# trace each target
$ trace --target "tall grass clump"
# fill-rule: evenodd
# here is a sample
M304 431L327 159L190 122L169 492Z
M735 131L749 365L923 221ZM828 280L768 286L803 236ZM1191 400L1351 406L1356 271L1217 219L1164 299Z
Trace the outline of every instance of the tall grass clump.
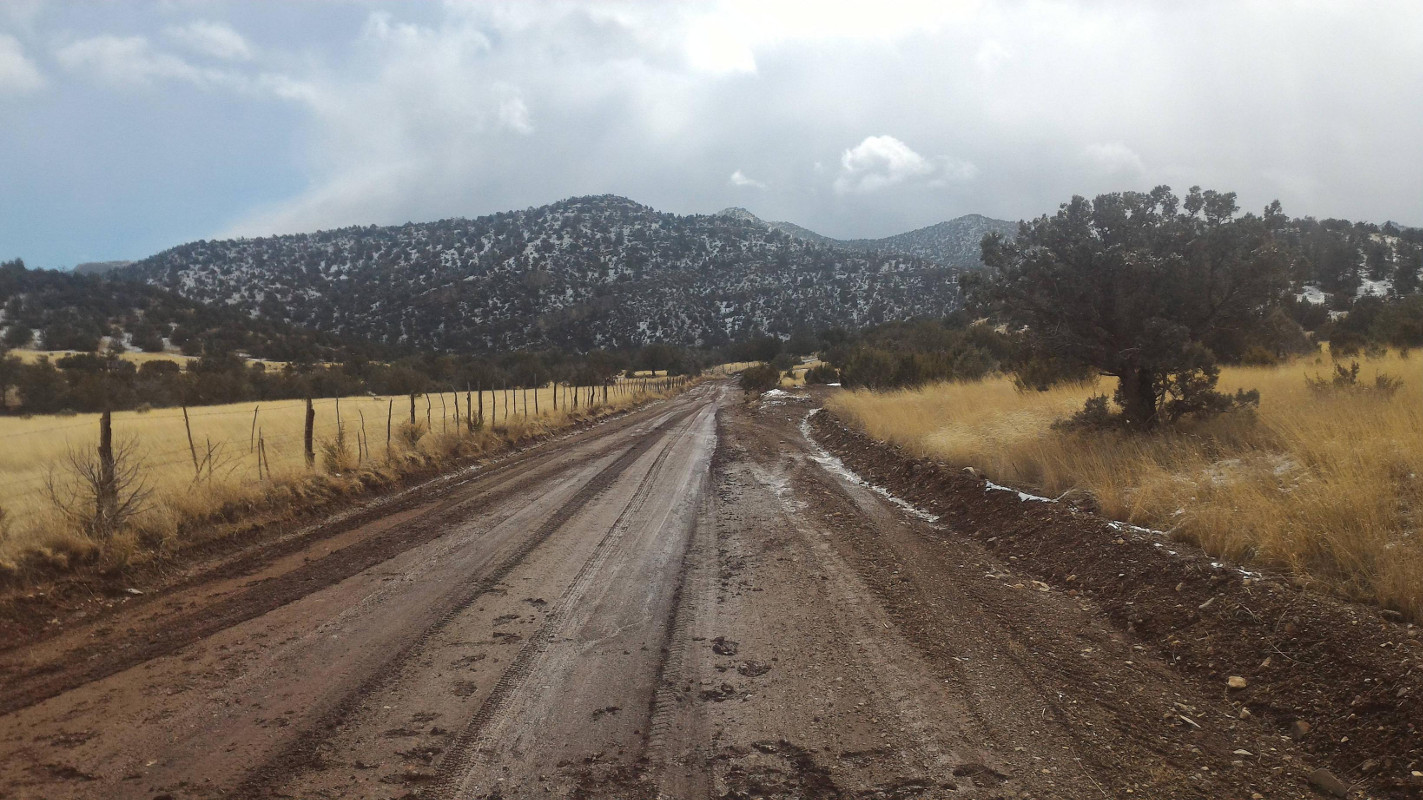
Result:
M981 469L994 480L1051 495L1074 489L1090 490L1110 517L1165 530L1220 556L1279 569L1326 586L1350 598L1376 602L1423 620L1423 383L1402 354L1371 358L1358 367L1340 365L1346 377L1321 358L1271 365L1225 368L1220 389L1258 388L1261 398L1259 410L1188 421L1150 433L1075 429L1053 424L1071 415L1102 388L1091 385L1060 387L1044 391L1018 391L1007 377L889 392L848 391L831 399L830 408L873 437L896 443L912 453Z

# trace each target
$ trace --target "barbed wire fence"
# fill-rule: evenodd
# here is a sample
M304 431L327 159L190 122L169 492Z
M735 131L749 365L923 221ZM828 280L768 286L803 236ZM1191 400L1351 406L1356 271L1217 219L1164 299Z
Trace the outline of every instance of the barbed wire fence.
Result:
M619 378L595 385L545 384L537 388L466 389L414 394L312 399L309 417L307 400L256 401L232 406L167 408L112 413L112 441L122 443L148 485L174 493L234 479L261 485L307 473L330 471L317 450L335 444L352 452L351 468L387 463L427 436L467 436L477 430L506 433L574 414L593 413L612 404L685 388L692 379L666 375ZM28 517L52 505L51 488L56 474L69 467L75 457L97 457L103 414L84 414L73 420L0 418L0 505L11 528L24 524Z

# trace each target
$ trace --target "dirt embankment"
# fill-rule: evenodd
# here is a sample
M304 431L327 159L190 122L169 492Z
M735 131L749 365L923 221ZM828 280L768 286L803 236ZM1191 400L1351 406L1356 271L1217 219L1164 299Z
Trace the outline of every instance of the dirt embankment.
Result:
M1182 672L1225 694L1241 713L1266 720L1346 781L1377 796L1418 797L1423 791L1423 648L1418 627L1399 622L1390 612L1348 603L1312 591L1285 577L1251 574L1214 561L1194 547L1159 534L1122 525L1067 504L1021 499L1019 493L992 489L985 480L941 463L915 458L849 428L828 411L810 417L815 439L867 480L938 516L952 535L970 535L1021 570L1057 587L1091 598L1121 627Z

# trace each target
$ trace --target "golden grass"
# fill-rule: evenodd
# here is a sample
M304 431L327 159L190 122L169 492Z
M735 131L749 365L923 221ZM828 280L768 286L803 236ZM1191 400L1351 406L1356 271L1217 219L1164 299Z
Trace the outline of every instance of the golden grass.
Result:
M1331 364L1319 357L1279 366L1228 368L1221 377L1222 389L1257 388L1262 394L1258 416L1230 415L1147 436L1054 430L1050 424L1079 408L1090 394L1112 392L1113 382L1022 394L1003 376L975 383L948 383L909 391L841 393L830 399L831 408L872 436L954 465L978 467L994 480L1054 496L1076 487L1093 491L1110 517L1169 531L1217 555L1273 567L1322 582L1350 598L1373 601L1423 619L1423 543L1418 536L1423 504L1423 380L1418 376L1420 362L1395 355L1363 362L1361 383L1382 371L1405 379L1404 388L1389 399L1355 392L1321 397L1307 390L1304 375L1331 373Z
M195 356L191 356L178 352L161 352L155 353L133 350L129 350L119 355L122 360L138 365L154 361L171 361L182 366L199 359ZM7 354L17 357L24 363L31 364L43 357L47 358L52 362L69 355L94 355L93 351L12 349ZM244 361L249 364L261 363L269 369L280 369L285 367L287 362L248 358Z
M181 408L118 412L112 416L115 442L133 442L152 498L123 540L113 543L108 554L61 519L47 489L48 475L64 476L67 454L87 451L91 457L98 438L99 414L0 418L0 575L36 552L55 562L100 555L126 562L139 550L181 546L176 540L185 524L217 514L232 516L245 508L277 508L390 483L406 472L437 466L449 459L495 452L510 443L565 428L581 420L613 413L668 394L658 381L643 391L639 380L611 390L606 405L599 390L594 408L587 408L585 395L577 411L567 406L567 392L559 389L558 408L554 408L554 389L482 393L486 426L472 433L455 421L456 399L451 392L416 398L417 443L409 443L410 399L406 396L314 400L316 469L307 467L303 448L305 401L287 400L189 408L188 412L193 441L191 449ZM259 479L258 440L265 444L266 466ZM458 409L464 415L465 395L460 392Z

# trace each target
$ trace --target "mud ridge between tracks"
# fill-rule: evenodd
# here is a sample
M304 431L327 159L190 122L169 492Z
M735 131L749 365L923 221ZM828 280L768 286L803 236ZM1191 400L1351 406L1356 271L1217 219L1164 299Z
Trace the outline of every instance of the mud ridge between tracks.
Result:
M591 479L549 518L535 530L517 550L492 569L471 582L436 620L392 654L360 685L348 692L313 723L293 736L290 745L250 772L248 777L230 795L239 798L265 798L273 796L275 788L302 770L321 766L318 751L329 733L336 730L354 713L365 698L379 692L397 673L401 664L422 645L433 637L457 615L494 588L531 553L584 507L609 487L662 437L653 435L676 425L692 412L687 410L657 426L610 465Z
M1341 776L1381 797L1417 797L1423 781L1411 774L1423 766L1423 645L1418 629L1387 618L1386 612L1314 592L1285 577L1245 573L1215 561L1189 544L1114 522L1065 504L1021 500L1016 493L990 490L986 481L939 462L914 457L850 428L829 412L821 411L808 420L813 439L857 474L938 517L942 529L925 536L969 536L1003 557L1013 556L1014 567L1063 590L1090 598L1120 627L1178 671L1224 694L1228 676L1245 676L1248 687L1230 692L1231 700L1289 735L1298 719L1310 724L1298 745Z
M9 678L4 696L0 700L0 715L11 713L51 698L69 690L175 652L192 643L296 601L444 534L451 517L497 503L524 490L521 486L510 486L483 493L444 500L412 519L270 579L263 580L214 603L160 620L159 627L139 634L128 648L104 652L94 659L77 660L56 670L49 664ZM454 480L458 475L438 480L436 487L426 485L397 503L378 503L334 521L319 532L319 538L328 538L429 500L431 489L454 489L476 480L497 480L517 466L541 466L541 460L560 455L557 451L543 451L505 460L493 468ZM310 546L316 534L307 534L251 554L202 577L202 582L256 572L263 564ZM608 452L603 448L558 464L560 470L581 465Z
M672 443L666 442L629 502L595 548L594 552L581 567L573 580L552 606L544 624L520 651L511 665L499 678L489 696L453 742L440 761L433 781L421 797L453 798L457 796L467 775L472 769L489 763L491 736L508 711L513 694L527 681L537 661L549 648L576 605L582 600L598 571L617 549L630 521L644 506L659 475L659 469L673 449ZM682 573L680 569L672 602L675 610L681 586ZM664 662L659 656L658 675ZM665 638L660 653L666 653Z
M667 753L666 740L673 727L681 696L674 681L683 674L694 611L699 598L688 592L690 578L699 554L716 552L716 530L713 514L702 514L708 510L705 506L699 510L676 577L674 593L670 603L673 615L660 647L648 724L644 728L642 745L645 769L642 779L655 785L658 799L664 797L662 789L666 782ZM723 463L722 408L718 405L715 412L716 441L709 470L709 482ZM707 491L705 503L719 503L714 491ZM694 588L701 589L703 581L699 580Z

